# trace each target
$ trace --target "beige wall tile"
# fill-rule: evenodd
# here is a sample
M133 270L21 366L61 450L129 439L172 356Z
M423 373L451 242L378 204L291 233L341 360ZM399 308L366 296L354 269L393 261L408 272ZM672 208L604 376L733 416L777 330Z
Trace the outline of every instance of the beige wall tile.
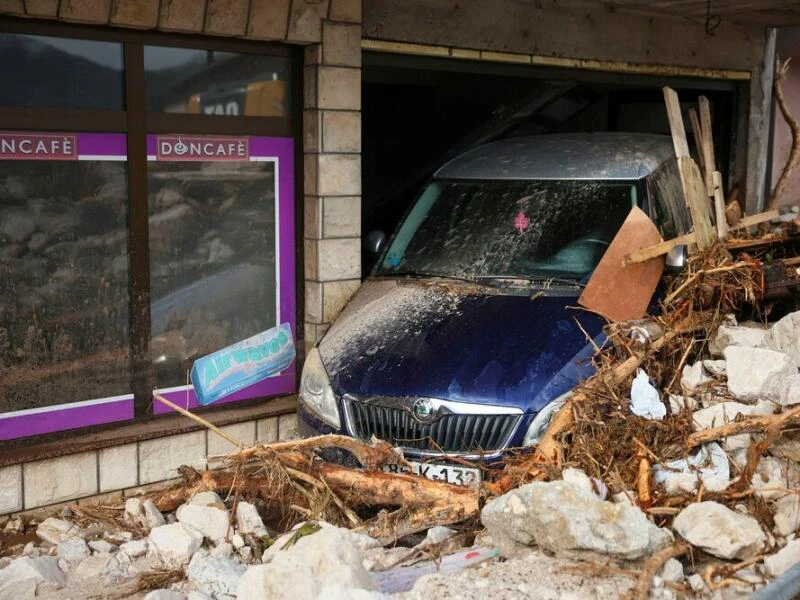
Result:
M356 111L322 111L322 151L327 152L347 152L357 153L361 151L361 114Z
M312 323L319 323L323 322L323 290L322 286L319 282L311 281L305 281L305 321Z
M197 468L206 468L206 435L204 430L182 434L139 442L139 481L142 485L174 478L178 476L177 468L183 464Z
M256 426L256 441L262 443L269 443L277 441L278 437L278 417L272 417L258 420Z
M254 38L276 40L284 39L287 31L290 0L252 0L249 24L247 35Z
M287 34L287 40L291 41L304 43L317 42L321 41L321 22L328 12L328 0L292 0L290 11L289 24Z
M342 197L327 197L323 199L322 229L325 238L342 237L357 237L361 235L361 198L357 196L344 196Z
M318 68L317 87L317 98L319 108L326 109L361 110L361 70L354 68L322 66Z
M361 284L360 278L355 280L328 282L323 284L324 289L323 296L324 300L323 321L329 323L333 321L338 315L346 304L359 288Z
M246 446L252 445L255 441L256 427L256 421L253 420L220 427L220 430ZM238 451L238 447L232 444L214 432L210 430L207 433L207 448L208 456L213 456L227 454Z
M159 0L114 0L111 18L112 24L116 24L146 28L150 28L155 27L158 21L159 11Z
M248 12L248 0L208 0L206 12L206 21L204 31L211 34L230 35L240 36L245 34L247 24Z
M5 514L19 511L23 509L22 486L22 465L12 465L12 466L0 468L0 514Z
M317 196L305 196L304 201L304 238L309 239L318 239L323 237L323 226L322 199Z
M44 16L53 17L57 15L58 9L58 0L25 0L25 6L27 14L33 16Z
M318 280L318 241L306 239L304 242L304 262L305 280Z
M355 23L360 23L362 16L362 4L361 0L331 0L331 3L329 15L330 19L338 21L343 21Z
M303 160L304 174L304 193L311 195L316 195L318 187L318 179L317 175L318 171L318 154L306 153Z
M354 154L320 154L318 161L318 195L323 196L347 196L360 195L361 189L361 164L360 155Z
M343 239L325 239L319 241L319 281L329 281L344 280L360 278L360 238L345 238Z
M333 65L357 67L361 67L361 26L357 24L347 24L324 21L322 32L322 63L328 65Z
M101 449L98 454L99 466L99 491L104 492L138 486L138 451L136 443Z
M317 110L303 110L303 150L307 153L315 153L321 150L320 140L321 134L322 112Z
M66 20L93 23L107 23L109 18L110 0L62 0L60 4L59 16Z
M97 463L97 455L96 451L91 451L37 462L27 463L23 466L24 494L24 505L26 509L47 505L96 494L98 490Z
M196 32L202 31L203 25L203 19L205 12L205 0L162 0L160 12L159 24L160 28L177 31Z
M296 413L291 413L293 414L281 415L278 419L278 435L280 441L286 441L300 438L297 423L297 418Z

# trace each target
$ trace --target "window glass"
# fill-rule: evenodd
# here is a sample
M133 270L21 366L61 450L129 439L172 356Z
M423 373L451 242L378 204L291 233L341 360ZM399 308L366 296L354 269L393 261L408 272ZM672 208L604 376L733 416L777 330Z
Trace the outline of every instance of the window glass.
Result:
M156 383L160 388L186 384L187 373L195 359L278 325L276 283L276 162L250 156L250 138L183 136L148 136L149 227L152 302L151 307L152 344Z
M289 117L289 87L290 61L288 57L284 57L155 46L145 46L144 51L145 73L148 109L155 112L188 113L215 115Z
M0 132L0 413L120 395L130 391L128 292L127 178L124 134L53 134Z
M47 108L62 108L116 110L124 110L124 82L122 44L116 43L8 33L0 33L0 81L0 106L17 106Z

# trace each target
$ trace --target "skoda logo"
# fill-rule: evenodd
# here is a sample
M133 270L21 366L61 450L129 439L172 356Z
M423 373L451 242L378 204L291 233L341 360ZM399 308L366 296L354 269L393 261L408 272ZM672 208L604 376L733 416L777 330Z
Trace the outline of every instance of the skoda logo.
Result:
M432 420L434 413L434 406L432 400L422 398L417 400L416 400L413 406L412 411L416 419L423 422Z

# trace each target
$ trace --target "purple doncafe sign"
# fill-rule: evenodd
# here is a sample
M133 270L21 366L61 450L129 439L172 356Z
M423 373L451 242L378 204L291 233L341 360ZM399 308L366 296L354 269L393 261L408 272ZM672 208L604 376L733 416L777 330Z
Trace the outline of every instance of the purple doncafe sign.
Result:
M147 135L148 192L150 196L151 338L157 392L185 408L198 407L193 391L186 378L193 359L285 322L296 336L294 208L294 154L292 138L176 135ZM70 356L54 352L45 366L21 364L13 366L29 380L42 383L25 387L32 399L28 404L15 404L17 396L3 388L0 395L0 441L134 419L134 398L130 388L129 333L125 333L127 304L127 255L124 241L115 263L120 290L117 347L89 356ZM86 180L116 170L126 173L121 164L127 161L127 143L125 134L0 132L0 175L27 173L69 173L71 163ZM220 404L294 392L296 384L295 362L281 372L216 402ZM47 385L47 372L62 374L73 369L85 369L85 387L50 390ZM124 173L111 202L125 215L127 202ZM101 356L109 361L101 375L92 371L90 358ZM72 202L64 185L50 194L60 202ZM123 225L123 230L88 239L128 239ZM0 302L15 302L17 291L1 291ZM72 316L78 303L63 301L62 313ZM100 281L114 281L110 271L93 274ZM156 402L152 408L154 414L169 413L170 409ZM65 318L53 318L51 310L48 321L64 327ZM98 193L89 201L76 194L74 202L97 202ZM42 325L45 335L55 340L61 332L48 332ZM120 365L113 383L112 359ZM8 325L0 311L0 330ZM10 375L0 371L0 383ZM186 200L177 201L177 189ZM164 364L173 365L165 376ZM79 171L82 162L89 171ZM53 178L54 189L61 185Z

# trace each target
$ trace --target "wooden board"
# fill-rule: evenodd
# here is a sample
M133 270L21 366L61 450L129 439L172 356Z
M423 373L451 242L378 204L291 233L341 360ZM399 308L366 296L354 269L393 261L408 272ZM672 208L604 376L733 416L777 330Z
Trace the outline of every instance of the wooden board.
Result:
M578 301L580 305L613 321L636 319L643 317L664 270L664 256L655 257L646 261L625 266L624 261L626 256L639 249L649 247L662 241L656 226L640 208L634 207L612 241L585 288Z

